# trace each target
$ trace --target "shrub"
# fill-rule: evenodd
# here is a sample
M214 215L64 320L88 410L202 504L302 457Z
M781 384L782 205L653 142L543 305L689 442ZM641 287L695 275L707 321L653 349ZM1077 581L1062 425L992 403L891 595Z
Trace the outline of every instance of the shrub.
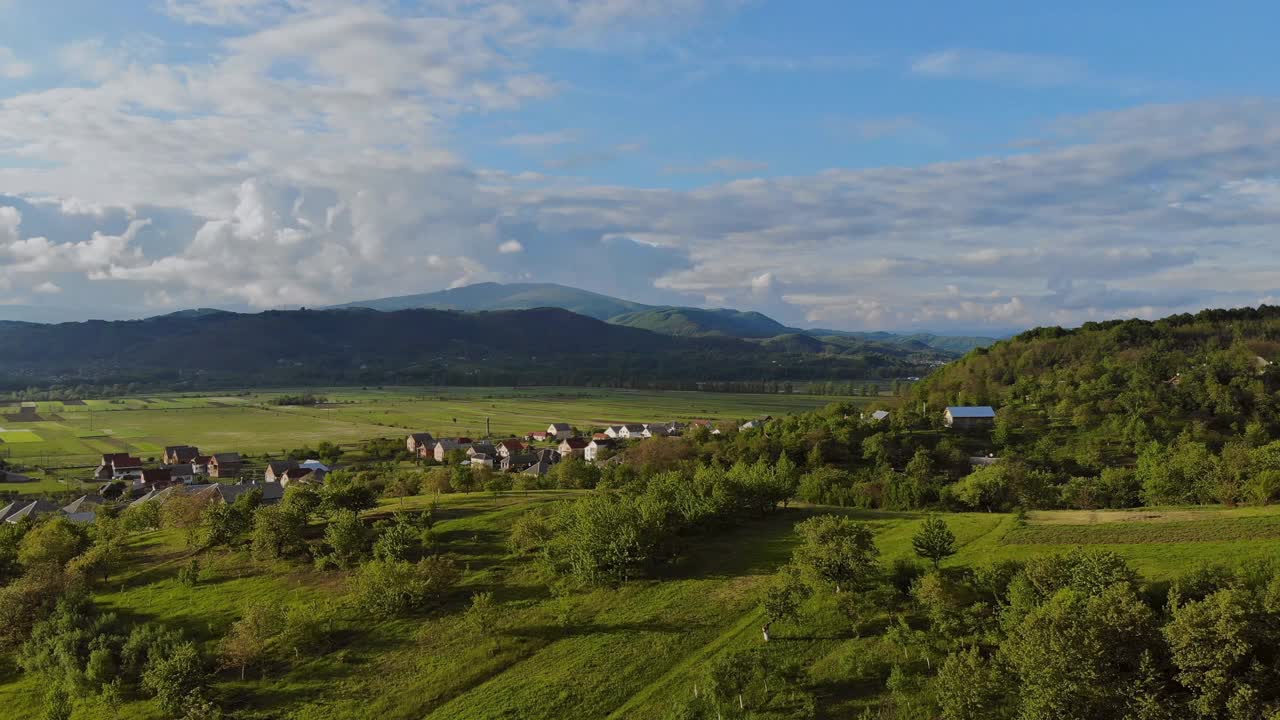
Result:
M431 556L415 564L403 561L391 561L373 560L362 566L351 582L352 599L364 611L379 617L392 617L424 609L433 602L439 601L460 579L460 572L452 559L440 556Z

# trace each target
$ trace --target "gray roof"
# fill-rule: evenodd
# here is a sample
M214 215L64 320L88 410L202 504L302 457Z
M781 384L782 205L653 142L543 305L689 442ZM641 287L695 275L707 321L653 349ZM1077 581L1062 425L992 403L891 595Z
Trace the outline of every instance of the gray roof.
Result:
M873 420L882 420L888 418L890 415L889 411L883 410L877 410L870 415Z
M90 524L96 521L96 514L91 511L82 511L84 512L67 513L66 516L69 521L79 524Z
M69 504L63 507L62 512L70 514L77 513L85 511L89 511L92 506L99 504L99 499L88 495L84 495L74 500Z
M239 453L233 452L228 452L226 453L216 453L211 456L211 460L216 460L218 464L227 463L241 463L242 459Z
M572 430L572 426L567 423L551 423L550 427L555 429L556 432L568 431Z
M10 502L9 504L0 509L0 521L2 521L8 517L19 508L18 502Z
M948 406L946 410L952 418L995 418L995 412L993 408L989 406Z
M16 523L27 517L34 519L40 515L45 514L59 510L59 507L54 503L44 500L36 500L26 505L6 518L5 522L12 523Z

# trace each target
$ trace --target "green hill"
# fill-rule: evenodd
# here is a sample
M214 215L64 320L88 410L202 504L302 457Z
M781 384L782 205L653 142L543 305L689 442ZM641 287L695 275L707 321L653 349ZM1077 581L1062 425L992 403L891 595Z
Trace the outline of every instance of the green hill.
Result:
M505 284L486 282L436 292L353 302L332 307L337 308L365 308L387 312L412 309L431 309L464 311L515 310L549 307L559 308L604 321L618 315L645 310L653 307L575 288L549 283L527 283Z
M362 309L275 311L253 314L194 312L134 321L67 323L55 325L0 322L0 389L19 389L31 386L146 383L148 387L183 389L235 386L421 383L444 385L616 385L657 387L694 386L699 382L899 377L920 373L938 357L919 357L898 351L837 354L812 354L801 348L770 348L747 340L720 336L681 337L611 324L555 307L524 310L468 313L437 310L370 311Z
M743 338L767 338L789 333L793 330L758 312L747 312L730 309L703 309L684 307L657 308L619 315L609 319L610 323L630 327L635 327L669 335L686 336L718 335Z

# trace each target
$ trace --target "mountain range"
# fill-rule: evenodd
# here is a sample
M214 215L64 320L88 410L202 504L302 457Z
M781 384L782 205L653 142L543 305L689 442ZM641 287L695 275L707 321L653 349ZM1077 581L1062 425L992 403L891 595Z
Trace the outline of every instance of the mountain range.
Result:
M759 312L722 309L647 305L553 283L522 283L506 284L487 282L431 293L375 299L336 305L330 309L364 308L386 312L410 309L458 310L462 311L511 310L556 307L617 325L648 330L661 334L688 337L718 336L760 340L795 335L808 336L839 345L848 345L835 338L858 339L879 346L897 346L911 350L931 349L960 355L976 347L985 347L994 342L994 338L971 336L946 336L924 333L902 335L885 332L859 332L789 327Z
M164 388L237 387L302 384L372 384L505 385L530 384L692 387L704 382L746 382L802 380L854 380L921 375L955 356L941 351L842 338L826 341L806 335L781 335L761 340L715 335L675 335L606 322L556 307L501 311L325 309L238 313L216 310L190 310L142 320L48 324L0 321L0 391L47 386L137 384Z

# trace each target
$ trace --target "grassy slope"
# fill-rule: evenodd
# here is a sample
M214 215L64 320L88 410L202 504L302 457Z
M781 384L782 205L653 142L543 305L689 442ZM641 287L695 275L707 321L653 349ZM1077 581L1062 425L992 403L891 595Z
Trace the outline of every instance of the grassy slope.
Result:
M507 555L503 542L510 522L527 508L571 495L562 491L509 495L496 502L488 496L445 496L437 531L445 549L458 555L468 568L463 585L444 610L431 617L376 623L345 623L333 651L241 682L226 674L218 685L234 705L311 720L359 717L398 718L660 718L676 698L686 695L706 663L721 653L759 643L757 594L767 575L789 558L792 523L815 512L843 512L873 525L884 560L911 556L910 538L924 515L796 506L691 549L687 559L660 578L563 598L552 597L528 560ZM1126 522L1108 522L1110 513L1095 513L1093 524L1068 524L1080 514L1035 514L1022 526L1010 515L976 513L945 516L963 546L947 565L974 565L1064 550L1093 531L1154 581L1164 580L1203 560L1230 561L1276 554L1280 541L1270 536L1257 540L1248 528L1280 519L1280 509L1194 510L1195 520L1178 519L1188 511L1152 512ZM99 601L121 615L178 625L207 643L220 636L246 603L318 598L337 603L344 583L338 573L317 573L304 566L259 566L237 553L204 554L204 581L192 590L177 583L176 574L190 556L180 537L163 531L137 540L131 566L100 591ZM806 667L818 692L823 718L856 714L881 692L882 680L866 658L896 652L879 637L852 638L827 598L809 605L802 625L778 627L777 649ZM473 638L459 629L457 620L471 592L493 590L504 612L496 641ZM0 707L28 707L39 688L12 674L0 688ZM145 702L128 707L127 717L158 717ZM408 498L405 507L425 506L429 498Z

